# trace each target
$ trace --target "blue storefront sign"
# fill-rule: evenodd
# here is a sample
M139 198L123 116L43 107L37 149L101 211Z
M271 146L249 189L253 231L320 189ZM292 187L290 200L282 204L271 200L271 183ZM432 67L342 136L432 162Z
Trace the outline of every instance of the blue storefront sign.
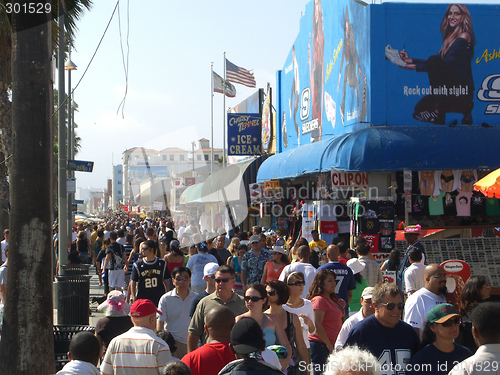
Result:
M228 114L228 155L236 156L249 155L261 155L261 119L260 114L252 114L246 113L244 114Z

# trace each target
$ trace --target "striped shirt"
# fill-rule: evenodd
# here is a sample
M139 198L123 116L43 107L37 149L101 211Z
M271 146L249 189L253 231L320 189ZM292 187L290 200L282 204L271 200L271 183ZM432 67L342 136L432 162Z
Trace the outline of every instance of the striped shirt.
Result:
M173 361L168 344L154 334L153 330L143 327L134 327L124 333L114 338L109 345L102 363L100 367L101 373L105 374L128 375L158 375L166 363Z

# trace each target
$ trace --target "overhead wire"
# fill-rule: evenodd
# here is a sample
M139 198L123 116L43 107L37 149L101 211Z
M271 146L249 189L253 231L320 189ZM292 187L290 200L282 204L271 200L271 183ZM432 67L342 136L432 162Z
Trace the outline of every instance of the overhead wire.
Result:
M71 97L74 92L77 88L86 74L97 53L110 25L116 11L118 7L120 0L117 0L117 2L111 16L98 44L86 68L83 73L78 82L72 90L70 95L66 96L66 97L62 103L58 108L56 108L52 115L53 116L63 107L67 101L69 97Z
M122 118L124 118L124 109L128 91L128 80L129 58L129 53L130 49L129 42L129 33L130 27L129 10L129 6L130 2L127 0L127 27L126 46L127 44L126 61L124 55L121 28L121 19L120 10L118 7L119 28L120 44L122 55L122 60L124 68L125 76L125 91L124 96L117 109L117 115L119 112L121 106L122 112Z

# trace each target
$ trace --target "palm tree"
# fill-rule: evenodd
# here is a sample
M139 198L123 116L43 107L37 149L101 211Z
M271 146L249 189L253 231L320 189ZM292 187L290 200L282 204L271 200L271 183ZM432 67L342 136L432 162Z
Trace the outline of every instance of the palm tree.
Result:
M52 147L51 94L52 45L49 37L51 26L49 14L12 13L12 19L7 15L3 6L0 10L0 126L1 130L0 153L8 162L2 164L9 169L12 186L11 196L12 206L9 263L5 309L0 346L0 374L45 374L54 372L53 338L52 327L53 320L52 297L51 191ZM68 9L78 9L77 3L90 5L90 0L62 0L69 4ZM50 0L39 0L40 4L50 5ZM1 183L8 178L6 173L0 177ZM0 7L8 1L0 0ZM8 98L12 92L12 103Z
M12 45L11 14L6 12L6 3L10 3L12 0L0 0L0 234L9 224L9 185L8 178L10 163L9 161L12 154L12 111L10 98L11 94L12 77L11 73ZM76 23L82 16L85 10L89 10L92 6L92 0L51 0L52 32L52 45L55 49L58 45L58 40L59 26L56 21L60 7L59 4L64 1L65 15L65 26L67 40L73 40L77 29Z

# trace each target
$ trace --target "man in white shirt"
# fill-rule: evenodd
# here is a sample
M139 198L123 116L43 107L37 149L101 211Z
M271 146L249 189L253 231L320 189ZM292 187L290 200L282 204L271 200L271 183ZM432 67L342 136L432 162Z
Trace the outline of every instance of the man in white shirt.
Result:
M353 327L358 323L368 317L374 314L375 310L372 304L373 287L366 287L363 291L360 299L362 307L358 312L350 317L344 322L335 342L335 349L336 351L341 349L345 343Z
M425 286L425 265L421 263L422 257L422 251L418 248L411 248L408 253L411 265L404 272L404 280L405 292L408 296L419 290Z
M477 305L473 310L471 314L472 326L472 333L478 348L475 354L454 366L449 373L449 375L467 375L471 374L478 375L496 375L500 374L500 325L494 323L500 321L500 305L492 302L485 302Z
M168 344L155 335L154 329L156 324L156 313L162 313L156 309L153 302L147 299L137 299L132 306L130 314L134 327L113 339L108 346L105 356L100 367L101 375L121 375L136 374L147 375L158 375L164 366L173 360Z
M406 301L404 314L405 316L404 321L413 327L421 339L423 333L423 329L426 321L429 310L437 304L446 303L445 295L447 291L446 284L446 274L443 268L437 264L431 264L425 268L424 274L425 278L425 287L412 294Z
M172 273L172 281L175 288L171 291L164 294L159 301L159 309L162 313L157 324L157 330L160 331L164 329L165 322L167 330L171 333L175 340L177 348L173 355L178 358L181 358L187 354L187 345L188 329L191 319L189 315L190 308L193 300L197 294L189 289L191 278L191 272L189 268L183 267L175 267Z
M298 260L284 267L279 277L279 281L285 281L285 276L289 273L294 272L303 272L305 279L305 286L301 298L306 298L307 295L317 272L317 269L309 263L310 254L310 250L309 246L304 245L299 247L298 252Z

